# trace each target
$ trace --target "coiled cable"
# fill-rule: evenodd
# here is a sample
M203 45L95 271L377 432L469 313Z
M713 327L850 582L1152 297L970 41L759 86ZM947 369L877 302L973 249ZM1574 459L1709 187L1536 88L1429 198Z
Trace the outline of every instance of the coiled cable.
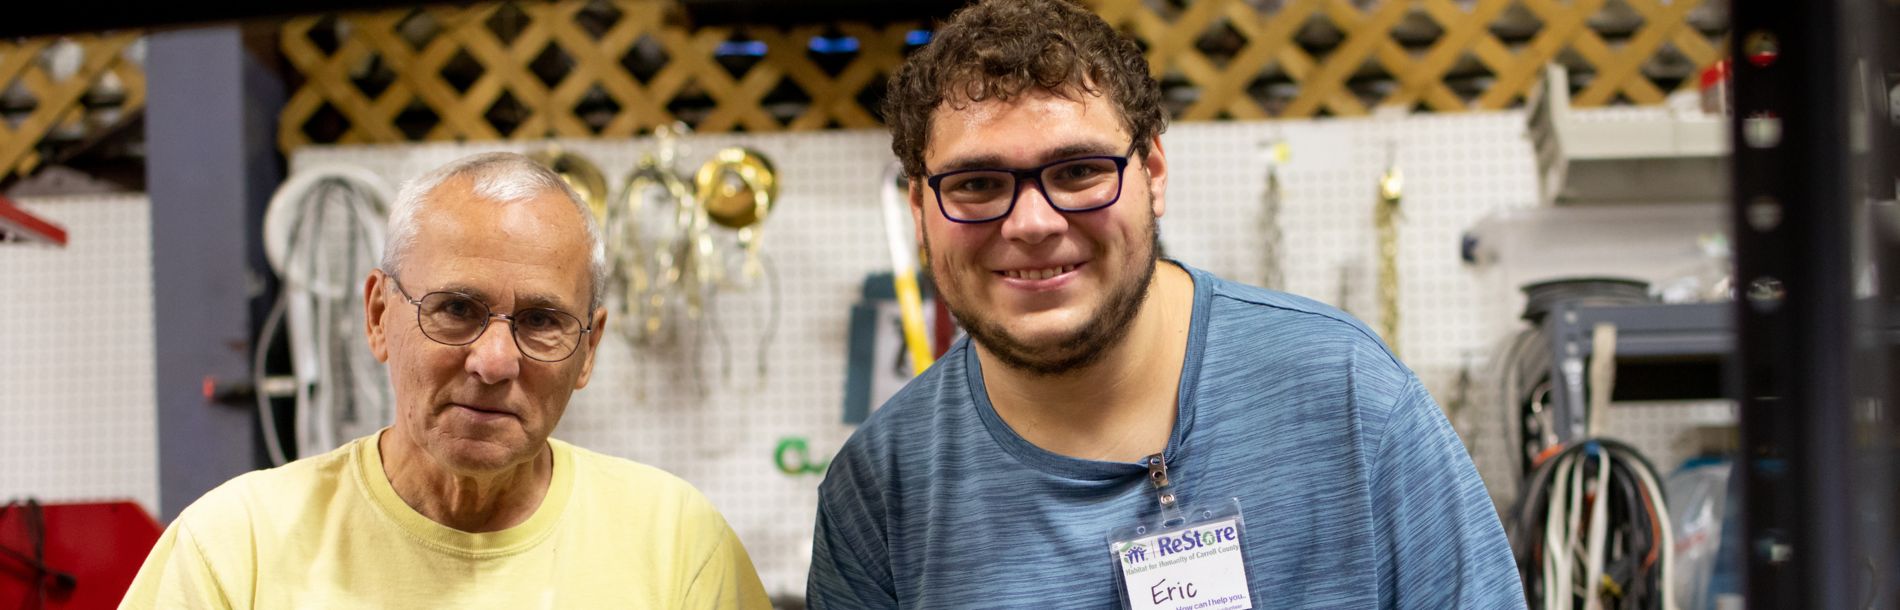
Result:
M387 376L371 356L364 333L362 285L367 273L381 262L388 206L394 197L386 182L367 169L346 165L325 165L298 172L286 180L273 196L264 219L264 241L267 257L282 283L279 296L268 315L253 354L252 374L267 453L277 466L301 456L328 451L348 439L376 430L393 419ZM282 445L266 367L267 356L279 332L287 331L293 376L295 446L288 452Z

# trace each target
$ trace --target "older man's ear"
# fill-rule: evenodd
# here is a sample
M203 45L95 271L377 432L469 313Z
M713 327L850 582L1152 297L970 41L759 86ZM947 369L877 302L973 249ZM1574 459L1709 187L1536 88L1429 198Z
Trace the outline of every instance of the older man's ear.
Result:
M367 336L370 349L379 362L388 363L388 352L384 332L383 315L388 305L385 300L386 290L381 286L386 277L381 270L372 270L365 281L365 319Z
M582 366L582 370L575 384L575 390L584 389L589 381L601 339L605 334L605 327L608 317L607 309L603 307L595 310L592 317L591 331L586 338L588 345Z

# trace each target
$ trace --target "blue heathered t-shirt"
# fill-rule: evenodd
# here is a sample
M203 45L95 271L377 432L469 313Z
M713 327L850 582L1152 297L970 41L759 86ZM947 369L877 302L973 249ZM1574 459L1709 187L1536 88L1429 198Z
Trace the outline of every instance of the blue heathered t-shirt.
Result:
M1420 383L1363 325L1331 307L1303 298L1225 281L1189 267L1195 286L1192 325L1178 393L1176 422L1164 454L1174 492L1183 508L1238 498L1243 512L1248 581L1255 608L1523 608L1525 601L1503 530L1475 468L1452 428ZM872 415L841 449L822 484L807 598L811 608L1113 608L1121 600L1106 535L1159 512L1143 464L1083 460L1048 452L1021 438L997 415L987 397L976 352L965 339Z

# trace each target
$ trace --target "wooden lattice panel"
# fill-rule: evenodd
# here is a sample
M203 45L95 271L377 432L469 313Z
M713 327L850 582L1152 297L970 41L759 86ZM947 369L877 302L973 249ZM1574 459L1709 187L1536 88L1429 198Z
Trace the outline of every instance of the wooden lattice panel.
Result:
M289 21L283 31L283 52L305 79L283 111L279 140L285 151L310 142L335 143L561 137L626 137L683 119L702 132L799 130L876 126L880 123L858 98L868 89L882 90L882 82L901 61L911 23L880 26L838 24L833 31L858 45L843 67L830 70L808 52L809 41L827 28L749 28L743 35L726 28L691 29L668 22L678 7L671 2L622 0L614 2L505 3L299 18ZM767 97L788 87L796 89L795 113L776 112ZM720 53L722 45L741 51ZM333 41L326 50L317 40Z
M53 140L79 140L128 118L143 108L146 92L143 69L131 56L138 32L0 41L0 179L30 173L42 163L41 145Z
M1719 59L1724 15L1704 0L1423 0L1371 2L1348 0L1200 0L1180 9L1157 10L1141 0L1095 0L1097 13L1144 43L1156 77L1170 90L1184 90L1175 113L1177 120L1364 115L1375 105L1444 112L1506 108L1522 101L1547 63L1560 62L1588 83L1573 97L1573 105L1587 107L1612 103L1661 104L1668 89L1694 87L1693 75Z
M873 127L884 81L919 40L910 39L917 24L840 24L806 27L690 28L672 0L565 0L550 3L512 2L297 18L286 22L282 50L304 79L283 111L278 141L286 151L305 144L629 136L682 120L701 132L802 130ZM1098 14L1142 43L1177 121L1363 115L1380 106L1439 112L1506 108L1520 103L1545 65L1557 61L1572 70L1575 106L1661 103L1670 90L1694 86L1694 74L1719 58L1725 16L1708 0L1208 0L1180 3L1152 0L1090 0Z

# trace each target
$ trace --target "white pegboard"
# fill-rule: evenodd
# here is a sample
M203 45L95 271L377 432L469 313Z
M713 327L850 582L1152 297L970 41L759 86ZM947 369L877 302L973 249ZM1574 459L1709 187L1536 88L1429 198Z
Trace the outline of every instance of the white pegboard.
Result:
M1264 146L1278 140L1290 144L1291 160L1281 168L1280 263L1288 290L1340 305L1377 327L1375 235L1372 222L1378 176L1392 158L1406 177L1400 224L1402 356L1443 405L1467 404L1452 416L1495 496L1506 501L1513 486L1503 408L1494 400L1492 358L1498 341L1517 329L1518 296L1464 267L1459 258L1461 233L1491 213L1535 204L1535 173L1520 111L1325 121L1193 123L1172 126L1164 138L1171 174L1161 238L1171 255L1230 279L1258 283L1264 270L1259 231L1266 173ZM808 438L815 455L830 455L852 431L839 423L846 363L848 314L864 274L887 269L875 179L891 158L885 131L836 131L802 134L691 136L680 154L684 164L695 164L723 145L742 144L765 152L781 171L782 199L765 226L765 246L781 281L781 319L762 378L755 369L756 348L764 330L768 300L763 289L723 293L715 309L728 341L729 368L709 341L690 348L635 348L612 336L603 343L592 386L576 395L557 435L580 445L662 467L694 483L717 504L748 546L771 593L802 594L819 478L779 474L772 461L774 447L784 436ZM482 150L535 150L536 143L307 148L293 156L293 169L324 161L359 164L397 183L461 156ZM561 145L596 162L616 188L653 141L645 138L615 142L567 141ZM1614 420L1638 433L1671 422L1707 419L1708 409L1637 408ZM1654 438L1632 437L1639 447L1667 453L1671 440L1658 431ZM1469 366L1472 382L1463 402L1456 397L1460 372ZM691 382L697 369L707 382L704 394ZM1665 470L1677 459L1657 456Z
M1443 406L1465 405L1451 414L1495 496L1507 501L1512 478L1503 412L1491 398L1489 365L1495 341L1513 327L1516 313L1508 295L1491 294L1493 284L1464 267L1458 255L1462 233L1482 218L1498 211L1535 205L1535 171L1520 112L1296 122L1177 125L1165 136L1172 174L1163 237L1171 253L1226 277L1256 283L1264 270L1257 239L1266 173L1261 148L1274 140L1289 143L1291 158L1281 169L1281 264L1288 291L1334 303L1378 329L1376 234L1373 224L1378 179L1390 159L1402 170L1404 186L1399 223L1401 355ZM1458 395L1460 373L1468 367L1471 381L1462 400Z
M0 243L0 383L0 500L33 496L45 501L133 500L155 515L157 506L156 439L149 200L143 194L24 199L20 206L67 229L67 247Z

